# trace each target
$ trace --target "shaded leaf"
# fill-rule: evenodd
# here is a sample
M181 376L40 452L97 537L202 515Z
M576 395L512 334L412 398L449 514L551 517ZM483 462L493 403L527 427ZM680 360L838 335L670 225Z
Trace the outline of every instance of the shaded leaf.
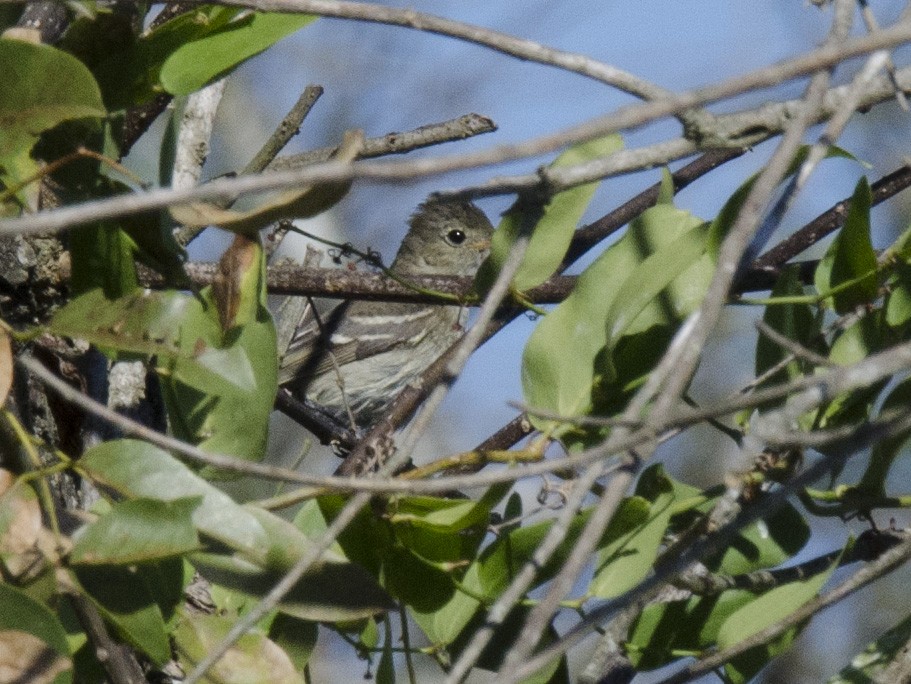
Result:
M120 637L144 653L157 665L162 665L170 659L171 653L167 629L161 609L141 578L140 572L135 568L109 566L85 567L73 571L74 579L92 601L106 621L113 625Z
M394 602L369 573L359 566L351 563L324 560L313 567L283 598L278 607L280 611L302 620L325 622L342 622L361 619L387 611L395 607ZM265 569L238 556L207 553L198 553L191 557L192 565L210 581L247 597L263 599L287 573L287 568Z
M788 303L786 304L771 304L766 307L763 320L769 327L804 347L818 351L818 339L821 321L814 313L809 304ZM755 370L757 377L779 364L790 352L760 332L757 340ZM789 265L783 270L771 293L771 298L794 296L804 294L804 288L797 265ZM768 378L767 383L777 384L803 375L811 370L810 365L805 359L794 358L785 368Z
M810 537L810 530L806 521L799 511L790 504L786 504L778 509L772 514L746 527L734 537L727 549L714 559L705 563L714 571L729 575L736 575L779 565L797 554L806 544Z
M273 641L288 655L297 671L302 671L310 659L317 644L318 632L318 626L316 622L303 620L279 612L272 621L269 628L268 637Z
M66 633L58 618L48 607L28 596L25 592L6 583L0 583L0 604L3 608L0 612L0 630L15 630L33 635L52 648L56 653L68 657L71 653Z
M603 599L620 595L635 586L650 573L671 517L675 512L676 494L670 480L657 465L645 470L637 483L636 496L627 500L627 505L643 505L647 511L636 511L634 515L645 517L644 521L625 534L606 545L599 553L594 577L588 588L588 593Z
M77 119L105 117L106 113L97 84L89 70L75 57L53 47L0 37L0 70L4 75L4 86L0 92L0 178L8 187L17 184L35 173L39 168L30 156L30 152L41 134L63 122ZM37 184L27 191L33 200L37 193Z

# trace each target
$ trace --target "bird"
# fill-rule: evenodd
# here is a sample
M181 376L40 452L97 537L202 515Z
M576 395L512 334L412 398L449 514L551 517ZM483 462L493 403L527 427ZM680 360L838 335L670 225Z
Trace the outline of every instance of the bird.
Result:
M376 302L347 300L325 316L317 316L313 307L294 333L280 364L279 383L295 397L321 413L343 431L351 429L356 433L373 425L404 387L415 380L460 337L467 319L467 311L464 306L420 303ZM489 252L493 228L487 216L471 202L434 200L421 204L409 220L410 227L390 268L400 276L446 275L469 276L476 272Z

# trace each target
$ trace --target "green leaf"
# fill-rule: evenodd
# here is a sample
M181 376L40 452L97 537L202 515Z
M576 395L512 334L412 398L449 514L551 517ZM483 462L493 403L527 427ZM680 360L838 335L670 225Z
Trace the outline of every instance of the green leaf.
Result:
M859 484L859 488L866 492L876 496L886 496L885 484L892 464L903 448L909 438L909 430L904 430L896 434L891 434L885 438L878 440L873 446L867 467ZM911 403L911 380L906 379L893 388L884 401L880 410L880 414L896 410L906 409Z
M384 643L379 663L377 667L376 680L376 684L395 684L395 674L391 635L387 628L387 634Z
M611 598L622 594L636 585L650 573L671 517L675 512L676 494L670 480L659 466L652 466L643 473L637 485L637 496L628 500L627 506L641 505L645 510L628 510L626 514L645 519L629 532L608 544L599 553L594 577L588 589L588 594L603 598Z
M229 72L248 59L260 53L284 37L315 21L317 17L312 15L268 13L256 12L241 16L230 23L200 38L185 43L174 51L165 61L161 69L161 82L166 91L176 95L190 94Z
M396 546L391 548L384 559L383 572L384 587L393 595L415 611L423 613L430 613L444 606L454 596L455 588L453 581L447 573L422 559L406 548Z
M396 606L391 598L363 568L351 563L325 560L316 564L284 597L278 607L280 611L302 620L325 622L344 622L360 619L390 610ZM265 598L287 572L288 567L267 569L235 555L208 553L197 553L190 558L194 567L212 583L257 600Z
M768 304L762 319L769 327L806 348L819 351L819 336L821 320L814 315L813 310L808 304L789 303L785 304ZM790 353L780 345L760 333L757 341L755 371L758 378L777 365ZM791 264L783 270L771 293L771 299L804 294L804 288L800 279L799 266ZM813 369L805 359L794 359L784 368L770 377L766 382L770 384L778 384L804 375Z
M687 212L663 204L650 209L632 223L627 233L583 272L569 297L541 320L527 343L523 356L522 377L526 404L570 417L592 412L596 399L605 405L621 396L627 382L649 371L640 348L623 365L610 357L622 351L625 340L640 334L656 343L656 352L664 348L665 340L655 333L656 326L671 330L699 304L711 275L711 267L707 257L698 258L642 309L640 301L628 310L617 295L635 273L632 286L648 278L646 272L636 270L650 256L673 244L685 234L694 232L693 241L704 229L704 223ZM544 431L558 427L553 421L532 417L532 423ZM622 333L619 339L608 339L608 320L614 320ZM586 441L586 434L563 433L562 438L573 443ZM629 374L612 385L604 378L617 372Z
M112 49L99 56L93 70L96 74L108 109L122 109L143 104L164 91L160 82L161 67L171 54L184 45L207 35L223 26L243 10L239 8L201 5L171 19L133 41L127 43L119 50Z
M76 568L73 573L78 582L106 620L114 626L120 637L147 655L158 666L170 660L171 652L167 629L161 609L141 578L140 572L135 568L108 566Z
M888 325L894 328L899 328L905 325L911 318L911 265L903 261L895 265L896 284L888 295L885 310L886 310L885 319Z
M732 227L740 212L759 174L757 173L752 176L733 193L711 224L708 239L708 251L713 261L717 261L718 249ZM798 151L788 168L786 178L794 175L806 159L811 148L803 145ZM828 148L825 158L843 158L857 161L856 157L842 149L833 145Z
M607 349L613 348L621 337L629 331L634 321L674 280L700 259L705 249L705 236L702 231L692 230L682 234L675 240L651 254L635 267L616 294L607 315ZM651 327L650 322L639 321L640 330Z
M908 616L897 625L884 633L860 653L853 658L850 664L828 680L827 684L873 684L884 681L884 670L896 660L905 657L905 646L911 636L911 616Z
M106 116L99 89L90 71L75 57L55 48L12 39L0 38L0 70L4 75L4 85L0 93L0 180L9 187L26 179L38 170L37 164L30 156L30 152L42 133L65 121ZM38 191L34 183L29 192L34 199Z
M850 366L864 359L887 346L886 335L882 321L881 312L873 312L857 321L840 333L833 342L829 355L830 360L842 366ZM821 414L818 418L814 417L818 429L829 429L849 425L855 425L869 416L876 399L888 380L882 380L870 386L840 395L831 400L828 405L820 409ZM822 445L817 449L825 454L828 449L828 445Z
M810 530L806 521L799 511L788 503L770 515L744 528L732 541L730 545L720 556L706 563L714 571L729 575L736 575L779 565L792 557L804 547L810 538Z
M99 484L126 497L145 497L167 502L194 496L201 500L192 512L193 524L203 534L238 552L238 556L211 554L195 554L192 559L193 564L206 569L207 577L250 595L263 596L301 556L311 548L312 542L290 523L264 510L237 504L226 494L201 478L167 453L149 444L134 440L119 440L92 447L79 461L80 470ZM343 562L337 554L328 551L284 600L282 609L303 619L326 620L354 619L386 610L391 605L388 597L366 571L357 566Z
M252 631L243 635L229 650L226 654L207 671L206 680L223 684L247 684L265 682L272 684L303 684L303 679L296 671L294 665L288 655L272 641L259 632ZM181 665L187 673L225 639L234 621L228 617L211 615L187 615L174 634Z
M487 645L482 651L477 661L477 667L494 672L500 670L505 656L515 644L531 609L525 605L512 610L497 628ZM522 684L553 684L570 681L565 657L557 657L532 676L522 680ZM457 659L475 631L485 625L484 616L479 616L467 626L451 648L453 660ZM557 641L558 635L553 626L549 626L542 635L541 646L543 648Z
M212 452L229 454L249 460L259 460L264 456L270 416L277 386L278 365L274 324L266 308L260 304L253 320L224 336L213 304L205 297L196 297L172 291L155 292L142 289L115 300L108 300L100 290L93 290L74 299L54 316L47 328L54 333L85 340L107 350L156 357L172 428L177 436Z
M816 596L838 565L837 559L828 569L804 580L788 583L771 590L734 612L721 626L718 636L718 647L723 650L734 645L769 626L784 620L802 605ZM796 636L797 629L791 629L771 643L751 650L726 665L727 674L735 682L746 682L753 676L771 659L788 648Z
M185 554L197 549L199 544L191 515L202 500L199 496L165 501L143 498L115 503L109 512L81 531L70 554L70 563L77 565L94 565L103 564L120 565L147 562Z
M265 531L255 516L224 493L194 473L186 466L166 452L146 442L126 439L103 443L88 450L79 461L79 469L99 484L129 498L143 497L167 501L201 496L201 502L192 512L193 523L199 531L244 554L252 560L265 564L270 543Z
M99 287L109 299L113 299L129 294L138 287L138 277L134 261L134 242L116 225L105 223L86 226L71 232L69 240L72 269L70 284L73 295L80 295Z
M287 654L298 671L302 671L309 661L315 649L319 632L317 623L300 619L279 612L272 621L269 628L268 637L273 641Z
M678 652L699 652L715 646L719 629L726 619L740 608L755 599L755 594L742 590L731 590L712 597L694 597L687 600L651 604L644 609L629 632L627 640L627 652L633 665L639 670L650 670L666 664L678 658Z
M68 657L71 653L66 633L57 616L44 604L35 600L23 591L7 583L0 583L0 605L4 606L0 613L0 630L19 630L36 636L59 654Z
M562 262L576 228L598 185L595 181L556 194L543 209L543 214L535 225L522 263L512 281L512 287L520 291L535 287L553 275ZM517 204L504 216L492 238L490 255L479 270L476 282L479 291L487 291L509 254L517 238L524 219L521 204ZM605 156L622 148L622 139L617 134L613 134L573 146L563 153L551 164L551 168L576 165Z
M817 267L814 279L817 291L824 295L834 288L853 282L850 286L832 295L832 302L836 311L841 314L847 313L859 305L872 301L877 296L877 259L870 237L870 211L872 200L871 190L866 178L862 176L856 187L845 223Z
M674 195L674 182L673 177L668 167L664 166L661 171L661 179L659 187L659 193L655 204L668 204L673 205Z

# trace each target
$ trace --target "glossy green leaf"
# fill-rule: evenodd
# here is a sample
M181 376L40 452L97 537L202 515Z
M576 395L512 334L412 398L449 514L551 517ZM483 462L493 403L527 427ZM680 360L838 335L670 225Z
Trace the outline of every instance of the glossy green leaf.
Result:
M241 15L233 21L198 39L186 42L174 51L163 64L160 75L162 86L169 92L176 95L185 95L195 91L232 70L240 64L263 51L284 37L313 22L317 17L312 15L265 13L256 12L245 15Z
M113 625L120 637L144 653L158 666L170 660L171 652L167 629L161 609L141 578L140 572L135 568L108 566L84 567L74 570L74 575L78 582L106 620Z
M513 278L512 285L516 290L522 291L537 286L553 275L562 262L574 233L597 187L596 181L555 194L543 209L543 213L535 225L521 265ZM525 218L521 203L515 206L503 217L492 238L490 256L479 270L476 282L478 289L483 292L490 287L508 256L518 236ZM621 149L623 144L620 136L614 134L575 145L560 155L551 166L556 167L576 165L602 157Z
M395 546L390 549L384 560L383 571L383 585L392 595L417 612L430 613L446 604L455 593L455 586L450 575L422 559L406 548Z
M252 631L243 635L218 662L207 671L206 680L220 684L248 684L268 682L272 684L303 684L303 678L296 670L289 656L271 640L258 631ZM210 615L187 615L174 634L181 665L187 673L225 639L234 622L230 617Z
M702 230L703 222L686 212L666 204L648 210L632 224L626 234L583 272L569 297L541 320L528 342L523 355L522 379L526 402L531 406L570 416L584 414L592 409L594 384L605 380L602 374L614 372L614 364L608 359L615 349L608 348L607 324L619 291L640 265L651 255L672 244L688 232ZM626 335L610 342L620 348L624 337L645 332L657 326L674 326L697 306L705 290L711 271L707 257L700 257L672 281L669 287L645 306L630 322L631 309L624 315L621 327ZM556 427L552 421L531 417L532 422L541 430ZM614 398L623 387L612 385L600 391ZM623 370L637 376L648 371L645 367L636 367ZM619 314L625 311L622 302L615 311ZM647 277L642 271L636 279Z
M4 75L4 85L0 93L0 178L9 187L30 177L38 168L37 164L30 156L30 152L41 134L63 122L77 119L100 118L106 115L99 89L91 73L82 62L61 50L45 45L38 45L15 39L0 38L0 70ZM28 192L34 197L38 186L33 186Z
M742 590L731 590L712 597L694 597L687 600L651 604L644 609L629 632L627 652L634 666L641 670L650 670L666 664L678 658L678 652L699 652L716 645L719 628L737 610L755 599L755 594Z
M660 302L659 295L681 275L699 261L705 250L705 236L702 231L692 230L683 233L678 238L649 255L637 265L617 292L607 316L607 345L610 350L624 334L638 332L649 328L653 322L659 323L657 317L652 320L636 320L644 310L655 301ZM691 308L693 304L681 298L685 305L669 301L669 307L674 311ZM634 321L638 323L638 329L631 329Z
M185 554L197 549L200 545L192 519L192 513L202 500L200 496L169 501L141 498L115 503L109 512L82 530L70 554L70 563L77 565L94 565L103 564L120 565L147 562Z
M850 366L885 348L887 344L887 334L883 327L880 312L874 312L856 321L837 336L832 345L829 355L831 361L842 366ZM868 417L880 392L888 381L882 380L870 386L837 396L819 410L821 414L818 418L814 417L818 428L832 428L848 425L854 425ZM821 445L818 450L826 453L828 445Z
M93 67L102 91L105 102L110 109L120 109L143 104L164 91L160 82L160 71L165 61L182 46L216 31L242 12L242 8L199 5L146 32L134 40L127 41L118 49L111 49L98 56ZM93 45L99 41L91 35L104 27L81 29L78 20L74 28L85 34L88 40L79 45L67 45L78 54L85 52L84 44Z
M445 644L453 641L478 612L481 603L474 596L486 596L492 599L505 589L511 579L531 557L540 542L553 524L552 520L516 529L502 535L482 552L481 557L470 565L458 582L466 591L457 590L445 604L434 610L425 610L409 605L409 612L431 641ZM624 501L601 540L599 548L604 547L644 522L649 512L648 504L636 496ZM539 572L533 586L537 586L552 578L573 548L574 542L592 511L587 510L574 517L563 541L549 561Z
M772 589L733 613L720 628L718 636L718 647L723 650L784 619L805 603L815 597L839 564L836 560L828 569L801 581L791 582ZM748 681L771 659L788 648L797 634L797 629L792 629L765 646L752 649L726 665L726 672L733 682L739 683Z
M54 316L47 328L54 333L88 341L104 349L156 357L172 428L176 435L209 451L227 454L250 460L260 460L264 455L269 421L277 385L278 366L274 324L266 308L259 306L255 319L235 331L225 340L212 301L173 291L138 290L127 296L109 301L101 290L92 290L70 302Z
M159 357L159 363L167 367L168 363L180 358L190 361L202 356L222 337L216 317L205 310L205 304L197 298L173 291L156 292L148 290L136 291L129 295L111 300L98 288L75 298L55 314L48 326L49 331L61 335L85 340L102 348L123 352ZM207 365L201 362L199 371L210 383L222 378L228 382L222 391L249 381L248 376L231 383L232 373L214 362Z
M857 306L871 301L876 297L878 288L877 275L877 259L870 237L870 211L872 200L871 190L865 176L857 184L844 225L818 265L814 278L817 291L824 295L834 288L853 282L850 286L833 294L831 301L836 311L842 314L849 312Z
M494 672L500 671L504 658L514 646L531 609L527 606L521 606L512 610L494 632L486 647L482 651L476 663L478 668ZM570 681L565 657L555 659L532 676L522 680L522 684L557 684ZM459 657L462 651L475 631L485 625L484 617L479 615L463 632L451 647L453 660ZM553 626L549 626L542 635L541 643L543 648L551 644L559 637Z

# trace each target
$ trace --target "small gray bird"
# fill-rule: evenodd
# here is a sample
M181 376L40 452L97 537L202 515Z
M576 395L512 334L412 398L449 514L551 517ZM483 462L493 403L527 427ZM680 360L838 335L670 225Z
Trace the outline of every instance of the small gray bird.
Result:
M459 337L468 316L464 306L362 301L347 301L320 319L310 315L295 333L281 364L279 382L297 398L315 405L334 422L344 429L370 427L408 383L413 381ZM390 268L406 278L410 275L473 275L489 251L493 227L485 215L470 202L428 201L420 206L410 221L410 228Z

